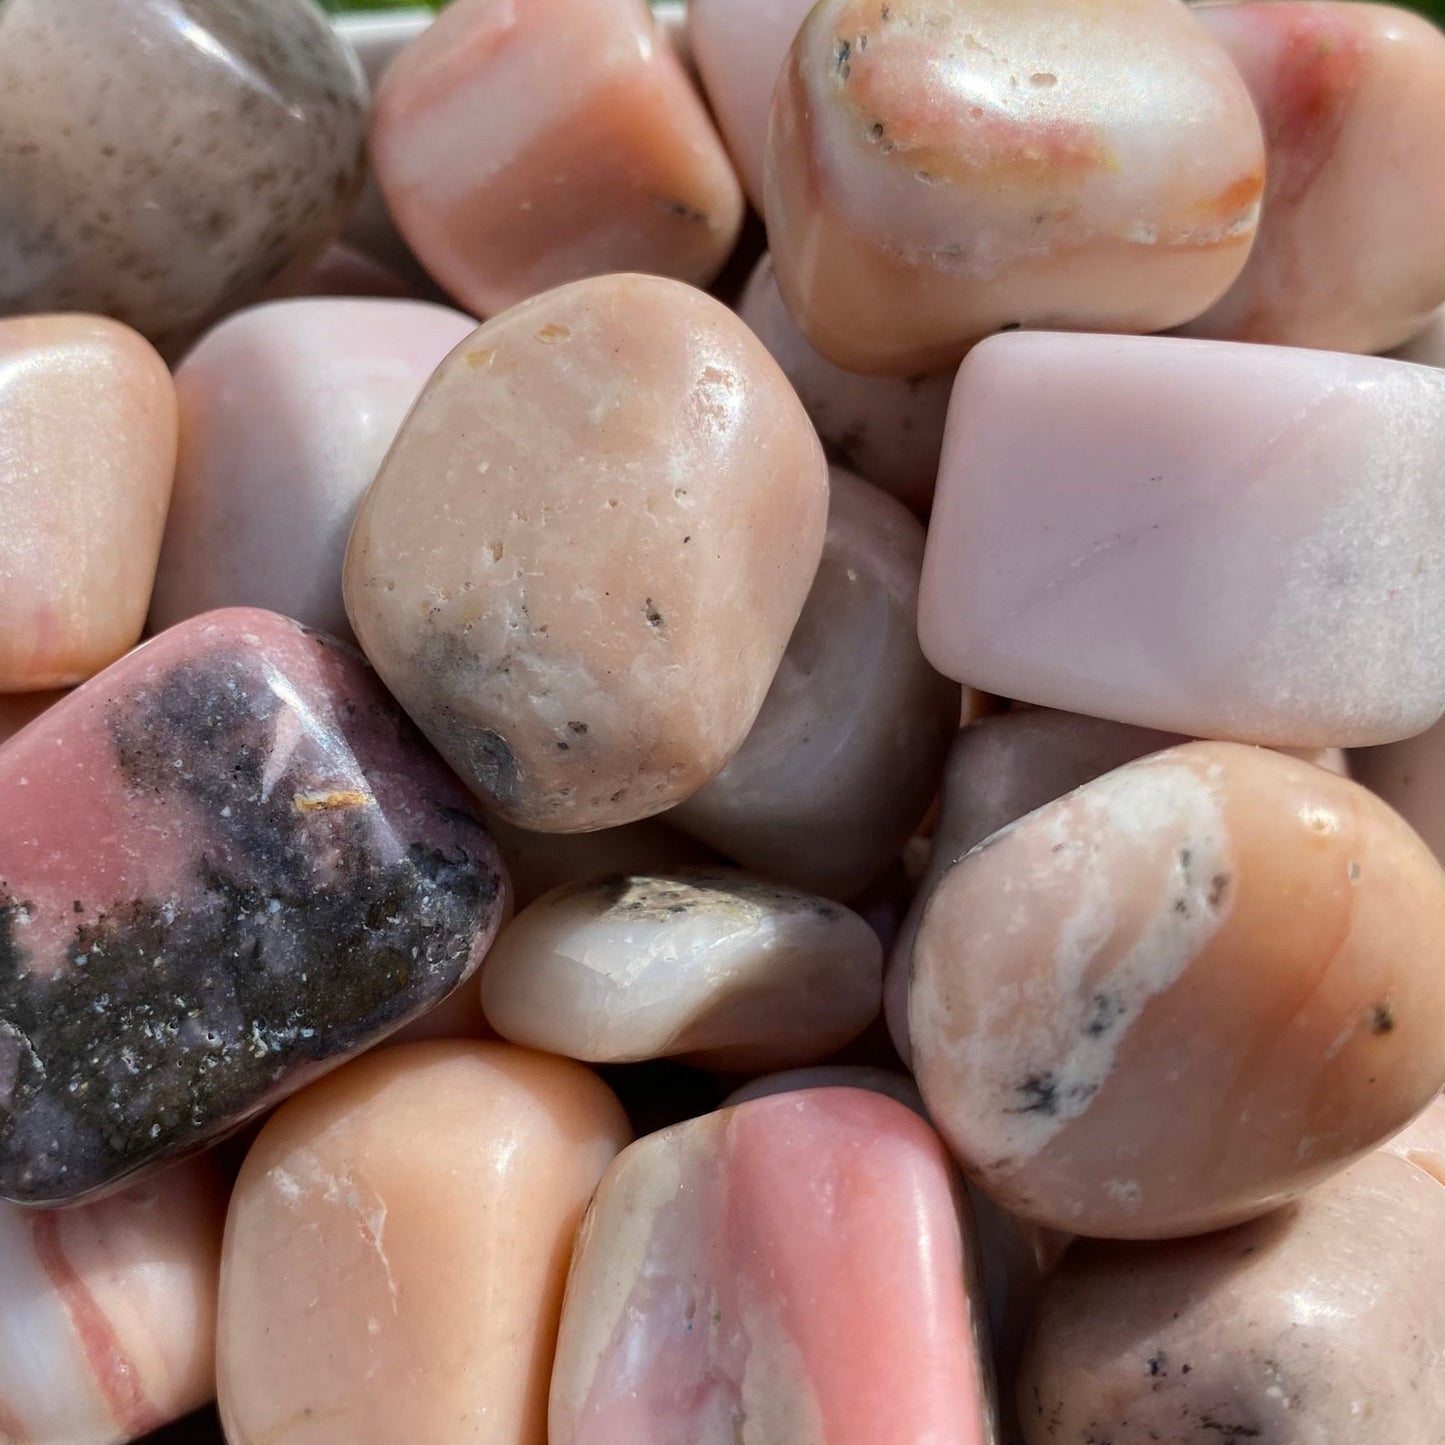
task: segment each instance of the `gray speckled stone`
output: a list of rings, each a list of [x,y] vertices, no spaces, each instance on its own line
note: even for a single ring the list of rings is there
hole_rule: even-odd
[[[0,7],[0,313],[90,310],[119,318],[173,353],[226,310],[247,303],[294,260],[309,258],[338,231],[354,201],[363,175],[366,87],[355,60],[310,0],[10,0]]]

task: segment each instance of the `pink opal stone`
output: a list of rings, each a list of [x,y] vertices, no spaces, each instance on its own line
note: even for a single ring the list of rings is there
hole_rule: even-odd
[[[0,320],[0,693],[55,689],[83,681],[114,661],[139,639],[150,596],[176,461],[178,404],[171,376],[155,349],[131,328],[100,316],[54,315]]]
[[[438,364],[476,328],[474,320],[450,309],[414,301],[369,299],[309,299],[275,302],[235,314],[205,336],[181,363],[176,379],[181,411],[180,459],[150,615],[154,631],[220,607],[261,606],[342,637],[351,636],[340,588],[344,553],[354,514],[407,413]]]
[[[1245,270],[1221,301],[1184,329],[1190,335],[1375,353],[1396,346],[1419,329],[1445,297],[1445,181],[1440,178],[1439,141],[1445,130],[1445,37],[1428,21],[1401,8],[1330,0],[1202,6],[1197,15],[1237,64],[1260,113],[1266,137],[1267,182],[1259,231]]]
[[[738,313],[769,350],[797,392],[823,442],[842,465],[890,493],[919,514],[926,514],[933,496],[953,382],[953,371],[908,377],[871,376],[845,371],[813,348],[794,323],[778,291],[770,257],[764,256],[755,268],[738,305]]]
[[[1185,339],[1024,333],[993,338],[976,349],[959,371],[923,573],[919,628],[925,652],[938,670],[988,692],[1184,734],[1299,748],[1381,743],[1423,731],[1445,711],[1445,376],[1433,369],[1373,358]]]
[[[199,617],[166,633],[65,698],[0,753],[0,1197],[28,1203],[68,1202],[109,1189],[131,1174],[203,1145],[436,1004],[476,968],[499,923],[505,887],[489,835],[467,812],[466,797],[352,650],[268,612],[239,609]]]
[[[0,1439],[11,1445],[119,1445],[207,1403],[215,1389],[214,1358],[218,1268],[225,1208],[224,1182],[213,1158],[204,1155],[99,1201],[64,1210],[35,1212],[0,1203]]]
[[[757,209],[762,210],[764,165],[769,115],[774,92],[790,47],[814,0],[691,0],[687,7],[688,38],[710,105],[750,200]]]
[[[734,1445],[737,1441],[819,1445],[981,1445],[995,1438],[970,1259],[971,1229],[938,1138],[910,1109],[878,1095],[851,1089],[825,1089],[758,1099],[657,1133],[624,1150],[604,1177],[578,1239],[564,1309],[551,1391],[550,1445]]]
[[[462,304],[484,318],[566,281],[620,271],[644,271],[705,286],[721,269],[736,242],[743,215],[742,193],[717,133],[674,50],[659,34],[644,0],[458,0],[392,62],[377,91],[372,128],[373,160],[393,217],[428,273]]]

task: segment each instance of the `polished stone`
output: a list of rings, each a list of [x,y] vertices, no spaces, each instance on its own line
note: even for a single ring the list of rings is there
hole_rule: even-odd
[[[151,612],[153,631],[220,607],[261,606],[336,635],[350,636],[340,585],[346,545],[355,512],[411,406],[438,364],[476,328],[473,319],[446,308],[408,300],[309,299],[276,302],[239,312],[210,331],[188,355],[175,374],[181,412],[181,451]]]
[[[127,322],[170,355],[226,311],[249,302],[290,265],[307,261],[339,230],[363,177],[365,87],[355,61],[310,0],[7,0],[0,19],[0,311],[93,311]]]
[[[1250,1224],[1200,1238],[1143,1244],[1076,1244],[1047,1286],[1016,1389],[1027,1445],[1106,1440],[1118,1445],[1150,1445],[1157,1441],[1290,1445],[1391,1445],[1440,1440],[1445,1398],[1445,1190],[1425,1173],[1382,1150],[1289,1207]]]
[[[1267,182],[1259,231],[1244,272],[1223,299],[1185,329],[1191,335],[1366,353],[1386,351],[1415,334],[1445,299],[1445,252],[1436,239],[1445,229],[1445,181],[1440,178],[1438,144],[1445,127],[1445,38],[1429,21],[1402,8],[1328,0],[1202,6],[1198,16],[1238,65],[1259,111],[1266,136]]]
[[[196,1409],[213,1397],[217,1280],[225,1206],[225,1187],[213,1158],[201,1156],[102,1200],[65,1210],[31,1211],[0,1203],[0,1440],[15,1445],[120,1445]]]
[[[701,1066],[740,1072],[818,1063],[861,1033],[879,1012],[883,950],[867,922],[841,905],[730,870],[692,870],[671,876],[617,876],[556,889],[529,906],[504,930],[487,957],[482,979],[483,1008],[492,1027],[512,1041],[590,1062],[619,1063],[674,1056]]]
[[[221,1412],[229,1445],[471,1445],[547,1445],[547,1391],[569,1251],[586,1203],[609,1161],[629,1138],[622,1108],[598,1079],[578,1064],[501,1044],[452,1043],[382,1050],[356,1062],[290,1101],[270,1120],[246,1158],[228,1220],[222,1269],[218,1361]]]
[[[0,1198],[32,1203],[75,1201],[212,1140],[437,1003],[478,965],[502,913],[505,884],[488,834],[467,812],[465,795],[416,736],[356,653],[274,614],[241,609],[210,614],[168,631],[56,705],[0,754]]]
[[[1254,234],[1264,182],[1263,140],[1251,99],[1229,57],[1192,13],[1172,0],[819,0],[795,39],[772,107],[764,205],[780,293],[805,336],[823,355],[852,370],[907,375],[946,368],[985,335],[1020,326],[1124,332],[1152,332],[1193,319],[1240,275]]]
[[[1424,730],[1445,710],[1445,373],[1391,360],[1202,340],[1026,333],[993,338],[976,349],[960,370],[923,575],[919,626],[924,650],[938,669],[988,692],[1183,734],[1291,747],[1351,746],[1390,741]]]
[[[389,687],[479,798],[508,821],[540,831],[579,832],[619,825],[659,813],[695,792],[737,752],[758,714],[816,573],[826,528],[827,467],[807,416],[766,350],[736,316],[699,291],[659,277],[611,276],[576,283],[531,300],[484,326],[438,370],[402,429],[358,515],[347,557],[344,592],[355,633]]]
[[[1405,823],[1359,785],[1293,758],[1225,743],[1196,743],[1159,753],[1105,775],[995,835],[942,877],[924,911],[915,944],[908,1018],[916,1076],[932,1116],[968,1171],[1001,1205],[1048,1227],[1105,1237],[1150,1238],[1221,1228],[1278,1206],[1344,1167],[1408,1122],[1445,1084],[1445,980],[1435,962],[1445,928],[1445,874]]]
[[[764,705],[740,750],[716,777],[666,817],[752,871],[797,887],[848,900],[879,879],[896,860],[933,800],[960,709],[958,686],[936,674],[918,647],[916,622],[925,530],[905,508],[887,494],[836,468],[831,473],[829,517],[821,564]]]
[[[716,131],[680,62],[640,0],[531,0],[525,5],[493,0],[457,0],[390,64],[378,88],[371,134],[373,159],[388,206],[403,235],[432,277],[465,308],[486,317],[552,287],[589,276],[622,271],[650,272],[705,286],[722,268],[737,239],[743,213],[741,190]]]
[[[794,324],[778,292],[770,257],[764,256],[755,268],[737,307],[739,314],[765,344],[797,392],[826,447],[841,465],[892,494],[922,516],[930,507],[937,476],[953,379],[953,371],[908,377],[867,376],[843,370],[814,349]]]
[[[735,1445],[738,1441],[817,1445],[979,1445],[995,1439],[971,1264],[971,1224],[960,1206],[945,1153],[935,1135],[909,1108],[861,1089],[827,1089],[758,1099],[654,1134],[625,1150],[605,1174],[578,1240],[567,1291],[551,1394],[549,1445]]]
[[[152,587],[176,462],[177,402],[172,378],[155,350],[131,329],[100,316],[47,316],[0,319],[0,640],[0,693],[56,689],[83,681],[122,655],[140,636]]]

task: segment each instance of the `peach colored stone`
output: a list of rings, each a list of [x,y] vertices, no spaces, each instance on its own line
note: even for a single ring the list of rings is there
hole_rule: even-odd
[[[879,1012],[882,954],[878,938],[864,920],[836,903],[728,870],[695,870],[673,876],[618,876],[557,889],[528,906],[501,935],[487,957],[482,980],[483,1011],[496,1031],[516,1042],[591,1062],[618,1063],[679,1055],[700,1066],[736,1071],[783,1068],[819,1061],[860,1034]]]
[[[764,207],[779,289],[801,331],[820,352],[851,370],[903,375],[944,369],[990,332],[1023,326],[1147,333],[1190,320],[1212,304],[1240,274],[1254,233],[1264,181],[1263,142],[1250,96],[1226,54],[1187,8],[1170,0],[819,0],[793,43],[772,108]]]
[[[1027,1445],[1104,1441],[1117,1445],[1196,1442],[1226,1445],[1438,1445],[1445,1411],[1445,1190],[1421,1171],[1380,1151],[1286,1209],[1240,1227],[1200,1238],[1144,1244],[1076,1244],[1048,1284],[1016,1390]]]
[[[737,752],[761,708],[817,569],[826,525],[828,469],[807,416],[768,353],[739,320],[713,299],[671,280],[614,275],[576,283],[525,303],[480,329],[444,363],[422,394],[360,509],[347,556],[344,593],[355,632],[382,677],[468,785],[504,819],[539,831],[578,832],[619,825],[660,812],[695,792]]]
[[[1185,329],[1194,335],[1345,351],[1380,352],[1398,345],[1420,329],[1445,298],[1445,252],[1436,239],[1445,228],[1445,184],[1439,177],[1438,142],[1445,129],[1445,37],[1428,21],[1401,8],[1327,0],[1298,0],[1291,4],[1257,3],[1201,7],[1199,18],[1237,64],[1259,111],[1266,136],[1267,182],[1258,236],[1243,273],[1222,300]]]
[[[764,194],[764,163],[769,115],[774,93],[787,53],[814,0],[691,0],[687,7],[688,36],[708,101],[751,202],[761,211]]]
[[[456,311],[415,301],[328,298],[278,301],[236,313],[201,339],[175,373],[182,422],[179,461],[151,611],[154,631],[212,609],[236,606],[266,607],[334,635],[350,637],[340,584],[346,544],[356,510],[415,399],[439,364],[475,329],[476,322]]]
[[[1005,1207],[1046,1226],[1103,1237],[1150,1238],[1220,1228],[1275,1207],[1340,1169],[1408,1122],[1445,1085],[1445,977],[1436,964],[1445,940],[1445,874],[1405,823],[1359,785],[1289,757],[1223,743],[1195,743],[1156,754],[1099,778],[992,837],[942,877],[925,909],[915,942],[909,1020],[916,1076],[933,1117],[968,1171]]]
[[[778,292],[770,257],[764,256],[755,268],[737,308],[740,315],[769,349],[798,393],[825,445],[841,464],[889,492],[915,511],[925,515],[933,498],[953,380],[953,372],[907,377],[868,376],[845,371],[813,349],[794,323]]]
[[[922,579],[919,630],[924,652],[946,674],[1004,696],[1190,735],[1290,747],[1379,744],[1420,732],[1445,711],[1445,372],[1395,361],[1316,351],[1175,338],[1022,333],[989,339],[959,370]]]
[[[82,681],[115,660],[139,639],[149,599],[176,464],[177,406],[174,386],[164,363],[147,341],[122,324],[100,317],[70,315],[0,319],[0,602],[0,693],[55,689]]]
[[[625,1150],[607,1171],[579,1237],[569,1282],[551,1390],[550,1445],[774,1445],[981,1445],[994,1439],[970,1258],[971,1236],[940,1141],[913,1112],[891,1100],[855,1089],[825,1089],[759,1099],[654,1134]]]
[[[217,1278],[225,1204],[224,1186],[214,1160],[204,1155],[100,1201],[60,1211],[30,1211],[0,1203],[0,1440],[17,1445],[120,1445],[198,1408],[213,1396]]]
[[[832,469],[828,528],[820,566],[765,703],[739,752],[718,775],[667,817],[745,867],[770,878],[838,898],[851,898],[883,875],[900,853],[931,803],[959,711],[958,687],[933,671],[918,646],[916,620],[925,531],[899,502],[848,473]]]
[[[0,745],[21,730],[47,709],[66,695],[64,691],[15,694],[0,694]]]
[[[404,237],[433,278],[470,310],[485,317],[559,284],[612,271],[648,271],[704,286],[723,266],[737,238],[743,211],[742,193],[718,136],[672,47],[661,38],[643,0],[457,0],[392,62],[377,89],[372,128],[372,157],[390,209]]]
[[[221,1413],[230,1445],[395,1445],[399,1443],[545,1445],[548,1379],[571,1242],[585,1204],[607,1164],[629,1136],[620,1106],[599,1080],[577,1064],[498,1043],[433,1043],[379,1051],[306,1091],[274,1115],[255,1143],[238,1179],[226,1230],[219,1317],[218,1371]]]

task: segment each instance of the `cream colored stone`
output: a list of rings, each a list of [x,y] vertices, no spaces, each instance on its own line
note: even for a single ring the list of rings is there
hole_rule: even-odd
[[[1408,1122],[1445,1084],[1445,873],[1402,820],[1356,783],[1266,750],[1199,742],[1159,753],[1105,775],[993,836],[942,877],[924,911],[915,944],[908,1020],[916,1074],[931,1114],[970,1173],[1005,1207],[1050,1227],[1106,1237],[1156,1238],[1223,1227],[1277,1206],[1350,1163]]]
[[[227,1226],[222,1272],[218,1363],[221,1412],[229,1445],[474,1445],[545,1445],[547,1389],[569,1250],[586,1201],[629,1132],[619,1106],[601,1082],[579,1065],[497,1043],[438,1043],[383,1050],[364,1057],[297,1096],[274,1115],[254,1144],[238,1180]]]
[[[653,277],[612,276],[576,283],[527,302],[483,327],[445,362],[423,393],[360,509],[347,556],[344,594],[355,632],[382,677],[468,785],[504,819],[541,831],[588,831],[646,818],[690,796],[736,753],[759,712],[817,570],[826,522],[827,466],[807,416],[761,342],[715,300],[675,282]]]
[[[115,660],[139,639],[150,597],[175,467],[178,422],[175,388],[164,363],[149,343],[125,325],[98,316],[60,315],[0,320],[0,646],[0,693],[61,688],[83,681]]]
[[[917,643],[917,601],[924,542],[922,525],[896,500],[848,473],[832,470],[828,534],[813,586],[766,701],[742,748],[717,777],[667,817],[759,875],[834,897],[850,899],[881,876],[901,852],[932,801],[960,709],[958,687],[932,670]]]
[[[483,967],[483,1008],[494,1029],[516,1042],[591,1062],[620,1063],[677,1055],[702,1066],[734,1071],[773,1069],[818,1062],[862,1032],[879,1011],[882,953],[878,938],[862,918],[835,903],[727,870],[693,870],[673,876],[618,876],[554,890],[524,910],[500,936]]]

